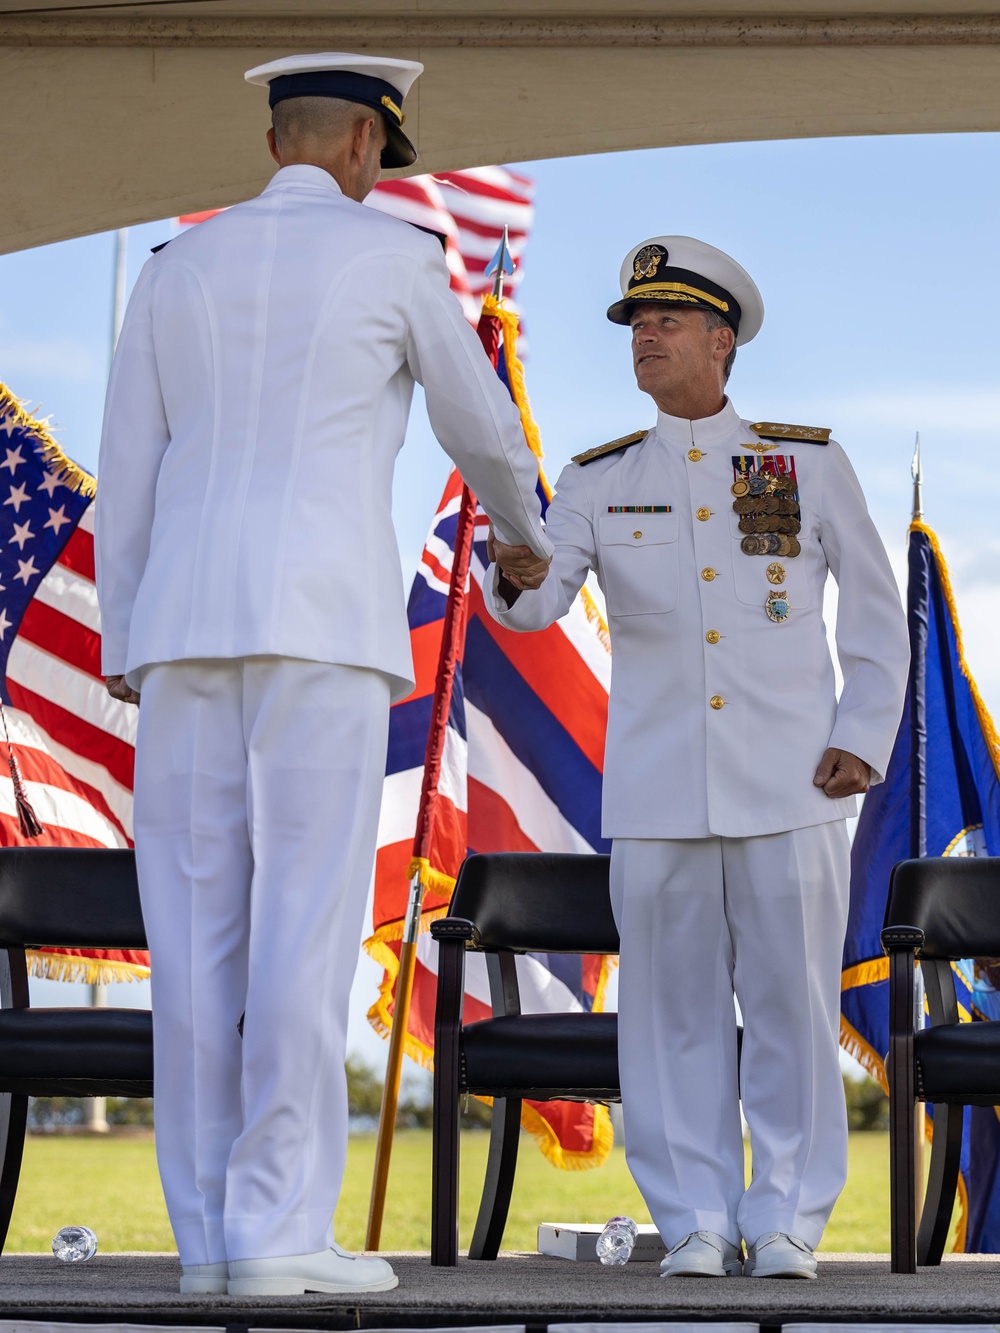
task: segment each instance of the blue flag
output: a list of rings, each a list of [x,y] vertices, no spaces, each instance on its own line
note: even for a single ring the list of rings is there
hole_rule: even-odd
[[[923,856],[1000,855],[1000,746],[990,717],[966,664],[950,578],[936,536],[928,526],[915,520],[909,532],[907,605],[911,662],[903,715],[885,780],[865,796],[852,851],[851,901],[842,977],[841,1044],[886,1087],[883,1059],[888,1047],[888,964],[879,942],[891,869],[898,860]],[[993,1107],[967,1108],[960,1184],[962,1211],[956,1248],[974,1252],[1000,1251],[1000,1121]],[[986,963],[968,959],[955,969],[962,1019],[1000,1018],[1000,1001],[994,970]]]

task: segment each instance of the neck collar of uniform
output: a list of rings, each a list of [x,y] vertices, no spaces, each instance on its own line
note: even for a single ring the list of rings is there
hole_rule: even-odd
[[[265,193],[277,189],[302,186],[329,190],[336,194],[342,194],[341,188],[333,176],[323,168],[307,164],[293,164],[279,169],[266,187]]]
[[[657,435],[667,443],[682,445],[686,448],[693,444],[704,445],[720,441],[738,430],[741,420],[727,397],[724,406],[718,413],[708,417],[692,420],[676,417],[658,410],[655,430]]]

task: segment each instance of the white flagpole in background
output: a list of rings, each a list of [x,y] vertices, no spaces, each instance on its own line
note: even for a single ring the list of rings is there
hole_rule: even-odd
[[[114,250],[114,279],[109,364],[113,358],[123,321],[127,290],[127,270],[128,228],[122,228],[116,232]],[[107,1133],[109,1129],[106,1113],[106,1097],[97,1097],[84,1100],[84,1125],[90,1133]],[[107,1007],[107,986],[103,983],[91,983],[90,988],[90,1007]]]

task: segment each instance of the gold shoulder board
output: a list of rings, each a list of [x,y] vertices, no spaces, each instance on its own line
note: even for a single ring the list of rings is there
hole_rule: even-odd
[[[763,438],[777,440],[789,440],[807,442],[823,445],[828,444],[832,432],[831,429],[769,422],[759,422],[751,425],[751,430]]]
[[[582,466],[600,457],[631,446],[645,439],[649,431],[644,429],[595,447],[573,457],[572,461]]]

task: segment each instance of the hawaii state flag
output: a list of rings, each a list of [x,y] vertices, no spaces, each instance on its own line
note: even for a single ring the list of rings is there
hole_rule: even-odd
[[[502,630],[488,614],[483,597],[488,519],[476,513],[465,601],[464,651],[441,653],[452,570],[462,525],[463,480],[452,470],[435,515],[408,601],[408,614],[417,683],[412,695],[391,709],[388,756],[376,867],[373,932],[365,947],[385,971],[379,997],[368,1014],[375,1029],[387,1033],[393,1021],[393,997],[411,874],[420,871],[425,892],[405,1050],[425,1068],[432,1063],[437,946],[427,931],[430,920],[445,914],[458,869],[467,853],[505,851],[606,852],[610,846],[600,835],[601,784],[611,662],[607,630],[591,597],[583,591],[567,616],[540,634],[520,635]],[[536,955],[517,958],[523,1013],[601,1009],[611,960],[596,956]],[[569,1169],[600,1165],[611,1148],[612,1130],[606,1107],[567,1102],[523,1103],[522,1120],[550,1162]],[[516,318],[487,297],[480,334],[488,348],[502,338],[496,366],[521,411],[528,446],[540,453],[515,350]],[[491,1014],[484,957],[468,955],[464,1019],[471,1022]],[[421,795],[429,731],[436,725],[445,728],[438,771],[422,806]],[[437,701],[443,715],[434,719],[436,676],[442,659],[454,673],[450,698]],[[419,818],[426,829],[426,855],[414,862],[414,834]],[[539,494],[544,510],[552,494],[540,469]]]

